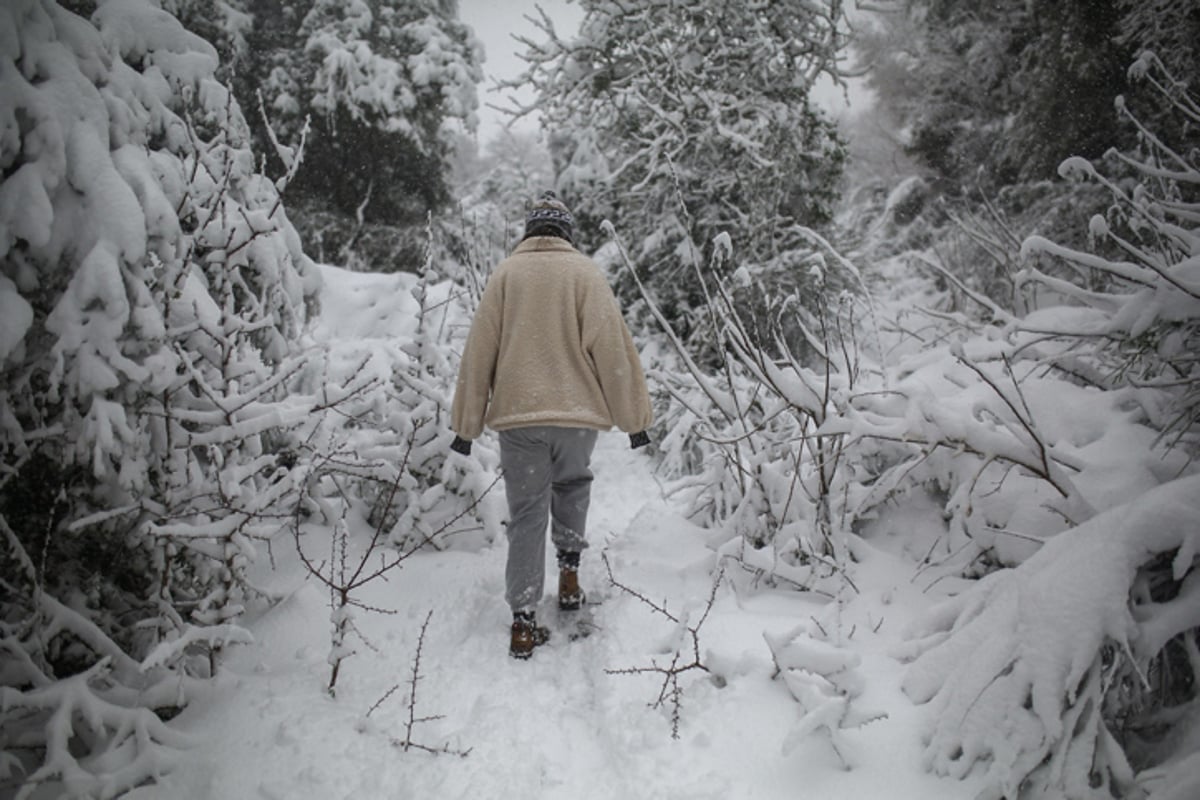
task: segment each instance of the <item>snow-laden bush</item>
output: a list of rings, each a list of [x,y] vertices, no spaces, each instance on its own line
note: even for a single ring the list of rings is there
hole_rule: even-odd
[[[896,496],[928,482],[943,485],[948,513],[967,538],[1002,520],[972,510],[989,506],[978,495],[1018,471],[1023,481],[1057,494],[1066,509],[1085,507],[1057,453],[1049,450],[1019,389],[1000,374],[944,347],[934,352],[952,364],[950,378],[922,373],[909,382],[896,379],[921,368],[940,369],[929,355],[918,352],[915,364],[887,369],[876,359],[882,342],[870,296],[830,291],[812,314],[793,296],[777,297],[752,278],[750,270],[739,270],[729,283],[700,279],[710,293],[705,312],[715,342],[710,351],[724,354],[716,369],[705,369],[660,314],[673,353],[650,376],[670,394],[658,447],[665,469],[676,478],[674,490],[697,523],[720,530],[713,546],[749,571],[768,580],[836,596],[850,584],[854,532],[864,522],[883,512]],[[862,275],[828,241],[810,231],[809,267],[821,287],[826,270],[837,270],[862,286]],[[953,382],[978,384],[962,402],[943,403],[944,395],[956,390]],[[742,312],[746,294],[756,296],[762,312],[751,317]],[[719,238],[717,254],[728,252],[732,239]]]
[[[698,362],[643,284],[619,241],[619,251],[633,280],[643,289],[643,299],[673,346],[674,356],[667,361],[680,369],[651,369],[651,378],[671,395],[659,449],[667,469],[678,477],[675,489],[689,508],[689,515],[702,524],[720,527],[728,537],[726,552],[753,570],[763,570],[764,554],[768,573],[806,588],[838,568],[832,558],[842,538],[835,534],[829,502],[837,463],[840,436],[830,441],[808,436],[823,421],[825,405],[820,392],[839,391],[846,378],[827,371],[823,380],[792,358],[781,371],[763,349],[764,339],[787,351],[778,327],[754,331],[745,324],[732,295],[723,284],[709,282],[699,270],[697,276],[709,299],[706,309],[715,352],[731,351],[711,373]],[[726,258],[733,244],[724,234],[716,242],[718,258]],[[780,382],[804,395],[796,404],[781,394]],[[801,463],[803,450],[819,454]],[[757,555],[745,556],[743,542]]]
[[[276,503],[296,490],[288,437],[311,409],[285,402],[300,365],[294,351],[321,280],[283,212],[278,186],[258,172],[239,106],[215,76],[216,51],[155,5],[141,0],[111,0],[86,20],[47,0],[17,0],[0,7],[0,119],[4,181],[0,185],[0,345],[4,390],[0,395],[0,534],[3,538],[0,640],[4,653],[0,746],[5,781],[25,772],[21,797],[48,781],[72,795],[113,796],[165,770],[178,737],[165,732],[154,710],[188,703],[192,677],[212,674],[223,646],[249,639],[233,622],[257,594],[246,575],[258,552],[253,540],[282,526]]]
[[[470,461],[451,455],[449,417],[457,369],[455,355],[464,339],[474,301],[470,289],[438,277],[429,259],[421,275],[360,276],[353,290],[326,294],[338,303],[319,324],[324,341],[305,352],[306,364],[298,385],[320,397],[331,387],[340,387],[345,399],[339,408],[322,412],[307,428],[298,452],[311,469],[304,480],[313,487],[300,501],[307,513],[319,513],[322,524],[333,526],[345,510],[360,513],[372,527],[382,526],[384,540],[401,551],[453,519],[461,523],[445,531],[472,544],[491,542],[500,530],[500,519],[491,504],[481,505],[466,517],[462,515],[488,492],[499,471],[498,451],[485,440],[478,441]],[[327,281],[351,282],[341,270],[327,268]]]
[[[368,514],[382,480],[400,486],[390,507],[375,510],[397,548],[473,508],[487,476],[447,457],[452,340],[460,334],[460,298],[426,266],[425,278],[395,286],[408,306],[388,351],[343,352],[317,346],[306,333],[322,281],[284,213],[281,196],[300,154],[278,147],[287,172],[274,183],[259,172],[239,105],[215,76],[216,52],[168,14],[144,0],[110,0],[87,21],[46,0],[20,0],[0,8],[0,111],[5,179],[0,185],[0,364],[5,384],[0,396],[0,692],[0,779],[22,785],[21,797],[47,782],[74,796],[115,796],[169,768],[180,741],[151,709],[175,709],[193,698],[194,680],[215,674],[224,647],[250,639],[237,622],[251,603],[271,600],[251,580],[269,541],[300,518],[334,525],[345,511]],[[493,535],[499,524],[482,508],[469,527]]]
[[[296,442],[305,490],[294,497],[290,526],[300,557],[311,574],[331,592],[330,692],[334,691],[343,662],[355,653],[358,612],[395,613],[396,609],[363,606],[358,597],[363,586],[396,570],[423,547],[471,547],[492,542],[501,528],[499,509],[488,494],[499,478],[499,453],[485,441],[478,441],[471,460],[450,453],[449,412],[458,365],[452,362],[467,331],[467,316],[477,297],[470,290],[436,275],[430,249],[421,276],[360,274],[325,266],[325,311],[314,326],[314,345],[305,351],[305,366],[297,386],[328,402],[310,404],[314,413]],[[351,530],[369,529],[372,533],[361,542],[351,542]],[[335,556],[331,558],[327,543],[331,529]]]
[[[981,341],[952,345],[937,336],[931,344],[885,366],[879,360],[882,344],[876,310],[867,294],[831,293],[813,315],[792,298],[775,299],[742,270],[729,285],[713,282],[707,311],[724,362],[714,371],[697,364],[684,344],[668,330],[680,368],[652,370],[653,378],[671,394],[660,445],[666,467],[681,476],[676,485],[695,520],[724,530],[723,552],[756,571],[807,589],[848,568],[853,532],[908,492],[937,490],[952,533],[942,542],[945,552],[967,552],[962,565],[986,553],[996,561],[1017,560],[1028,552],[1005,539],[1000,556],[997,530],[1014,523],[1021,534],[1047,535],[1090,516],[1092,505],[1073,481],[1083,462],[1073,448],[1056,446],[1057,427],[1042,431],[1041,416],[1053,403],[1053,393],[1029,398],[1002,345]],[[858,270],[823,239],[812,233],[811,268],[820,275],[827,263],[861,283]],[[749,319],[741,313],[736,294],[758,290],[765,312]],[[801,351],[791,347],[783,320],[800,332]]]
[[[967,291],[1000,324],[968,338],[963,351],[999,353],[1010,375],[1010,412],[1054,469],[1043,471],[1050,485],[1106,511],[1093,516],[1086,505],[1056,507],[1076,524],[1041,543],[1021,565],[989,576],[936,611],[918,628],[905,688],[915,700],[933,705],[926,756],[932,770],[961,777],[978,768],[988,777],[984,797],[1026,798],[1190,797],[1195,793],[1200,665],[1200,540],[1196,533],[1198,482],[1188,460],[1195,453],[1200,399],[1200,282],[1197,271],[1200,170],[1195,148],[1169,142],[1145,126],[1118,100],[1117,109],[1141,133],[1140,153],[1110,153],[1108,171],[1077,158],[1063,162],[1063,175],[1093,179],[1113,194],[1109,214],[1092,218],[1087,229],[1098,245],[1124,253],[1117,259],[1060,245],[1038,236],[1026,239],[1021,254],[1032,262],[1018,278],[1032,312],[1018,317]],[[1146,79],[1182,120],[1179,131],[1200,122],[1200,107],[1149,52],[1130,71],[1135,79]],[[1003,535],[1021,535],[1016,517],[995,527]],[[995,498],[1012,504],[1015,487],[997,484]],[[1050,275],[1046,264],[1067,264],[1072,275]],[[1042,537],[1057,530],[1045,520],[1032,527]],[[1089,410],[1098,404],[1109,406],[1102,424]]]
[[[931,702],[926,760],[937,773],[964,777],[979,765],[988,779],[984,797],[1108,798],[1135,795],[1134,771],[1119,740],[1121,724],[1143,729],[1152,742],[1168,726],[1200,714],[1193,691],[1200,677],[1200,529],[1200,479],[1194,476],[1166,484],[1052,539],[1019,567],[992,574],[939,608],[915,631],[910,653],[917,658],[905,677],[904,689],[917,703]],[[1155,694],[1162,689],[1163,673],[1182,664],[1192,695],[1174,706]]]
[[[1124,258],[1114,259],[1065,247],[1035,235],[1024,242],[1022,254],[1038,263],[1045,257],[1073,268],[1075,279],[1056,278],[1031,264],[1018,279],[1039,309],[1023,318],[1018,327],[1026,335],[1026,345],[1049,364],[1103,389],[1132,388],[1132,397],[1144,410],[1150,425],[1162,432],[1166,442],[1194,452],[1200,445],[1200,221],[1200,152],[1195,141],[1169,142],[1145,126],[1120,97],[1115,106],[1122,117],[1138,129],[1141,144],[1139,152],[1108,154],[1129,177],[1111,175],[1084,159],[1070,158],[1059,167],[1062,176],[1099,182],[1112,193],[1112,204],[1106,215],[1093,217],[1087,227],[1094,240],[1113,246]],[[1181,81],[1170,75],[1152,53],[1144,53],[1130,70],[1131,78],[1148,82],[1185,132],[1200,124],[1200,104]]]

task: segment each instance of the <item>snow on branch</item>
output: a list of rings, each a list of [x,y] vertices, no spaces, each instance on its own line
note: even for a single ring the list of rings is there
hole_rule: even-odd
[[[849,768],[852,764],[846,753],[845,731],[858,728],[887,717],[887,713],[862,711],[854,706],[854,702],[863,692],[865,680],[859,671],[861,659],[857,653],[809,636],[804,625],[782,635],[763,634],[775,664],[775,678],[781,678],[800,708],[799,717],[782,744],[785,753],[794,750],[804,738],[817,731],[823,731],[843,766]]]
[[[931,770],[962,779],[978,765],[988,780],[984,798],[1016,798],[1021,786],[1035,786],[1052,796],[1074,798],[1116,797],[1130,790],[1134,774],[1105,714],[1114,694],[1143,683],[1167,642],[1178,636],[1195,637],[1200,627],[1200,603],[1195,602],[1200,541],[1200,475],[1168,483],[1053,538],[1019,567],[994,573],[935,610],[914,632],[905,654],[913,660],[902,687],[916,703],[929,703],[929,726],[925,757]],[[1175,600],[1165,603],[1149,602],[1137,589],[1142,572],[1161,556],[1170,558],[1169,579],[1180,587]]]
[[[1169,446],[1183,445],[1190,452],[1200,445],[1200,297],[1200,168],[1197,149],[1177,150],[1140,120],[1120,97],[1117,112],[1139,131],[1141,145],[1136,153],[1110,153],[1133,178],[1109,177],[1101,167],[1078,157],[1065,160],[1059,170],[1064,177],[1098,182],[1112,194],[1112,204],[1106,215],[1093,217],[1088,226],[1091,239],[1109,244],[1124,256],[1123,261],[1063,246],[1034,235],[1022,244],[1022,256],[1029,264],[1017,277],[1018,288],[1047,290],[1056,302],[1008,325],[1014,335],[1050,336],[1064,348],[1082,340],[1094,343],[1090,360],[1108,388],[1137,387],[1153,423]],[[1144,54],[1131,70],[1131,78],[1147,81],[1160,104],[1183,118],[1182,125],[1195,124],[1187,119],[1198,103],[1153,54]],[[1081,277],[1078,283],[1049,275],[1038,267],[1041,260],[1065,263]],[[1039,349],[1047,349],[1046,339],[1039,339]]]
[[[169,727],[149,708],[128,707],[105,699],[104,685],[109,671],[109,658],[104,658],[82,673],[43,686],[23,691],[0,685],[0,720],[4,720],[4,742],[7,747],[19,748],[45,746],[46,753],[42,764],[25,778],[15,800],[34,797],[43,783],[61,784],[74,797],[113,798],[171,770],[192,740]],[[82,756],[79,749],[82,742],[88,743]]]
[[[649,706],[654,709],[669,709],[672,738],[679,740],[684,689],[679,682],[680,676],[693,670],[709,673],[710,669],[701,654],[700,631],[711,612],[724,577],[724,567],[718,570],[713,580],[711,590],[698,621],[691,623],[687,613],[678,615],[669,611],[665,604],[652,600],[640,591],[621,582],[616,578],[607,554],[602,554],[608,579],[612,586],[646,606],[655,614],[669,621],[675,629],[666,651],[671,655],[670,662],[665,664],[652,657],[649,666],[606,668],[606,674],[623,675],[657,674],[663,676],[656,700]]]
[[[406,752],[415,749],[432,755],[449,754],[464,758],[470,754],[470,748],[463,750],[452,747],[448,742],[436,747],[421,742],[414,738],[414,731],[417,726],[443,719],[443,715],[433,715],[417,716],[418,686],[426,678],[421,673],[421,662],[427,630],[433,614],[432,608],[427,614],[421,626],[417,639],[408,686],[407,709],[404,737],[391,737],[392,745]],[[398,683],[390,689],[378,700],[373,704],[359,724],[359,730],[364,731],[370,728],[369,717],[383,705],[385,701],[401,687]]]
[[[148,671],[165,666],[170,666],[182,659],[187,649],[200,643],[206,651],[220,650],[231,644],[250,644],[254,642],[254,636],[243,627],[231,624],[200,626],[188,625],[173,639],[161,642],[141,661],[141,669]]]

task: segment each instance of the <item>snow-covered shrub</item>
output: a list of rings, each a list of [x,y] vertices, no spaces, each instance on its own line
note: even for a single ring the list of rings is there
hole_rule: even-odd
[[[1152,764],[1177,756],[1162,729],[1199,715],[1195,690],[1200,680],[1200,509],[1200,481],[1194,476],[1168,483],[1053,538],[1019,567],[992,574],[936,610],[916,631],[909,655],[917,658],[905,677],[904,689],[917,703],[931,702],[926,757],[931,770],[964,778],[978,763],[989,781],[983,798],[1109,798],[1135,794],[1135,772],[1122,746],[1130,743],[1122,727],[1147,732],[1141,759]],[[1172,652],[1182,653],[1183,685],[1190,687],[1181,697],[1157,698],[1164,670],[1181,667]]]
[[[1112,154],[1114,178],[1079,158],[1064,163],[1064,174],[1091,176],[1090,185],[1050,191],[1040,186],[1012,188],[982,215],[947,209],[955,223],[952,237],[911,258],[926,265],[941,287],[884,325],[895,336],[889,381],[881,394],[856,397],[847,419],[835,422],[853,435],[857,460],[877,475],[856,502],[865,514],[923,485],[940,496],[950,529],[939,553],[959,553],[991,563],[1018,564],[1040,540],[1179,473],[1183,456],[1168,450],[1194,451],[1196,408],[1196,319],[1200,306],[1191,266],[1196,246],[1195,154],[1142,127],[1143,154]],[[1041,231],[1060,230],[1066,212],[1049,213],[1048,201],[1079,211],[1080,202],[1089,208],[1097,188],[1111,194],[1109,214],[1096,218],[1069,242],[1093,239],[1094,253],[1034,235],[1019,249],[1006,209],[1015,206],[1037,214]],[[1162,73],[1157,61],[1146,55],[1133,72],[1150,76],[1184,122],[1196,120],[1196,104]],[[1097,428],[1100,413],[1108,413],[1110,431]],[[955,247],[955,237],[970,239],[970,247]],[[1124,102],[1117,104],[1136,125]]]
[[[1019,322],[1028,346],[1048,363],[1104,390],[1128,387],[1150,423],[1170,443],[1194,452],[1200,445],[1200,271],[1200,151],[1193,141],[1171,142],[1144,126],[1122,98],[1117,98],[1117,111],[1140,132],[1140,152],[1108,154],[1132,178],[1112,177],[1085,159],[1070,158],[1059,167],[1062,176],[1096,181],[1111,191],[1112,203],[1106,214],[1092,217],[1087,228],[1094,240],[1114,247],[1120,254],[1117,259],[1069,248],[1037,236],[1026,239],[1021,252],[1033,262],[1018,279],[1037,309]],[[1200,103],[1179,80],[1168,73],[1154,54],[1144,53],[1130,70],[1131,78],[1148,82],[1185,131],[1200,124]],[[1071,280],[1050,276],[1038,266],[1044,259],[1067,264],[1076,274]]]
[[[1097,494],[1094,478],[1082,492],[1075,477],[1088,466],[1079,449],[1097,438],[1088,432],[1094,412],[1079,416],[1077,432],[1059,407],[1065,388],[1060,381],[1034,381],[1009,357],[1015,348],[985,336],[988,328],[961,314],[931,313],[929,343],[880,364],[882,336],[870,297],[837,293],[811,315],[796,301],[761,292],[763,313],[747,320],[734,295],[757,287],[748,271],[738,271],[729,285],[715,283],[708,309],[725,361],[712,371],[697,364],[685,344],[674,338],[680,368],[653,370],[653,377],[672,394],[660,447],[667,465],[682,475],[676,485],[698,522],[724,530],[722,552],[759,574],[805,588],[837,592],[839,583],[822,587],[820,578],[838,575],[852,564],[846,536],[885,516],[890,505],[909,493],[936,495],[948,527],[925,559],[954,557],[959,570],[1019,562],[1043,539],[1117,501]],[[811,233],[819,248],[811,255],[814,270],[828,263],[857,280],[857,270],[824,240]],[[964,293],[1003,322],[1016,317],[964,285]],[[789,318],[805,349],[794,349],[779,320]]]
[[[0,533],[4,536],[0,636],[6,656],[0,748],[5,772],[27,771],[26,796],[38,783],[58,781],[74,795],[111,796],[146,781],[166,766],[159,746],[169,742],[149,708],[179,706],[191,698],[189,676],[211,675],[222,647],[248,638],[233,622],[256,593],[245,576],[257,553],[253,540],[281,527],[276,501],[296,491],[289,437],[310,409],[286,402],[299,365],[294,349],[321,281],[284,213],[278,187],[257,171],[241,109],[215,75],[216,51],[155,5],[141,0],[111,0],[86,20],[47,0],[17,0],[0,9],[0,110],[4,179],[0,186],[0,290],[3,391],[0,395]]]
[[[772,655],[776,679],[780,677],[800,709],[797,721],[783,743],[784,752],[790,752],[808,736],[817,731],[824,732],[843,766],[852,766],[844,750],[844,732],[884,718],[886,714],[875,712],[864,712],[854,704],[865,687],[865,679],[858,670],[862,660],[857,653],[809,635],[807,624],[781,635],[763,634]]]
[[[406,360],[396,365],[393,377],[395,396],[393,402],[409,420],[422,421],[421,429],[410,433],[415,448],[407,460],[414,484],[389,511],[397,516],[389,528],[393,545],[404,547],[425,538],[431,531],[441,529],[451,520],[458,520],[490,490],[498,474],[498,451],[483,441],[473,453],[474,464],[449,456],[449,410],[452,402],[458,366],[455,356],[465,332],[466,315],[475,307],[470,293],[455,284],[438,279],[430,262],[410,291],[417,307],[416,328],[400,349]],[[482,508],[447,532],[460,537],[469,526],[477,535],[471,538],[477,542],[491,542],[499,532],[499,519]]]
[[[294,497],[290,527],[299,556],[311,575],[329,590],[331,605],[330,693],[334,692],[344,662],[356,652],[356,642],[371,647],[356,624],[358,612],[393,613],[397,610],[364,605],[360,599],[362,587],[403,567],[409,558],[425,547],[474,546],[493,541],[500,529],[500,516],[489,492],[498,480],[498,453],[485,439],[477,442],[471,460],[452,453],[448,416],[457,368],[452,358],[465,334],[465,310],[473,306],[472,293],[457,284],[439,280],[429,259],[421,276],[356,274],[334,267],[325,267],[327,313],[317,322],[313,337],[322,342],[306,351],[306,363],[297,387],[312,393],[308,406],[313,412],[296,446],[305,490]],[[316,550],[312,538],[332,543]]]
[[[898,362],[898,368],[889,372],[889,385],[856,393],[841,417],[830,421],[828,429],[845,431],[859,478],[849,488],[849,502],[862,520],[884,516],[897,499],[917,493],[936,494],[947,527],[939,545],[925,557],[959,554],[963,566],[981,558],[986,563],[1018,563],[1040,540],[1092,515],[1095,509],[1117,501],[1081,491],[1078,477],[1091,466],[1076,444],[1085,444],[1096,416],[1112,406],[1062,382],[1030,380],[1028,367],[1019,367],[1009,358],[1007,345],[966,336],[964,342],[928,348]],[[1080,403],[1076,431],[1060,405],[1067,396]]]
[[[672,395],[659,448],[670,468],[698,467],[675,484],[694,519],[724,531],[720,552],[752,571],[808,590],[848,568],[846,540],[852,521],[847,518],[842,481],[845,436],[839,431],[826,435],[822,429],[846,402],[864,364],[847,328],[854,301],[846,294],[831,309],[818,302],[819,313],[809,314],[794,293],[777,302],[744,268],[734,274],[732,286],[696,275],[708,299],[702,311],[714,341],[710,352],[723,354],[714,370],[703,366],[647,291],[642,298],[671,342],[680,371],[652,370],[652,377]],[[761,310],[748,320],[737,294],[753,294]],[[803,359],[790,346],[786,323],[798,332],[809,356]],[[724,233],[715,242],[715,259],[727,259],[733,243]],[[820,281],[822,258],[816,251],[810,253],[811,269]],[[626,255],[625,261],[632,279],[645,288]]]
[[[467,286],[439,278],[429,252],[422,274],[362,275],[344,299],[321,322],[326,342],[307,351],[305,368],[298,384],[319,397],[327,386],[341,386],[347,407],[323,413],[304,436],[303,457],[315,467],[306,479],[316,496],[336,495],[340,504],[351,503],[371,527],[383,525],[384,540],[401,551],[454,518],[456,525],[444,531],[461,544],[489,542],[500,532],[500,513],[489,503],[479,504],[499,473],[498,450],[484,438],[477,442],[470,461],[450,452],[449,414],[457,373],[457,358],[477,296]],[[334,525],[343,512],[336,506],[319,509],[324,525]],[[326,268],[327,281],[351,283],[349,276],[336,268]],[[396,479],[402,464],[405,475]]]
[[[917,631],[905,688],[915,700],[933,705],[927,757],[934,771],[962,777],[977,767],[989,778],[985,797],[1030,798],[1184,797],[1194,793],[1200,640],[1197,480],[1190,462],[1198,442],[1200,307],[1197,151],[1146,128],[1120,99],[1117,110],[1140,131],[1139,153],[1110,153],[1105,169],[1074,157],[1062,165],[1063,176],[1090,178],[1112,194],[1109,213],[1092,218],[1087,229],[1101,252],[1087,252],[1037,236],[1026,239],[1021,254],[1031,262],[1016,280],[1032,310],[1020,317],[991,305],[994,327],[977,327],[960,351],[974,354],[974,366],[1000,356],[1010,380],[1005,425],[1047,457],[1042,479],[1058,490],[1075,487],[1101,514],[1056,505],[1076,525],[1047,539],[1060,526],[1022,514],[1005,520],[995,501],[1021,506],[1022,487],[998,482],[984,514],[1000,521],[987,526],[1006,536],[1044,539],[1012,562],[1020,566],[990,575],[939,609]],[[1149,82],[1186,129],[1200,121],[1200,106],[1149,52],[1136,61],[1130,76]],[[1103,422],[1090,409],[1107,407]],[[1071,272],[1050,274],[1055,263]],[[989,301],[967,292],[983,308]],[[1026,462],[1025,475],[1039,474]]]

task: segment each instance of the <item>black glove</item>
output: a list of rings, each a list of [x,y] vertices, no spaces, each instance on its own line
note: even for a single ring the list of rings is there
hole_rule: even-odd
[[[463,439],[462,437],[456,435],[450,446],[450,449],[465,456],[470,456],[472,447],[472,441]]]
[[[640,432],[629,434],[630,444],[631,449],[636,449],[647,445],[650,443],[650,439],[646,431],[640,431]]]

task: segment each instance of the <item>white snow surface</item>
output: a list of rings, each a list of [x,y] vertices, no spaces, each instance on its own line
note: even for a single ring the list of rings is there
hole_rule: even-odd
[[[318,583],[306,579],[290,537],[273,542],[274,568],[258,576],[258,583],[286,598],[247,624],[255,641],[232,651],[208,698],[194,703],[172,724],[194,739],[176,770],[129,797],[291,800],[339,798],[677,798],[966,799],[980,791],[980,780],[940,778],[924,772],[921,737],[928,708],[916,706],[900,691],[903,666],[890,654],[914,620],[943,595],[919,590],[911,562],[869,542],[856,543],[858,593],[847,591],[841,604],[790,590],[768,588],[731,565],[699,634],[702,659],[713,671],[690,670],[678,678],[683,691],[678,740],[672,738],[670,707],[651,708],[662,686],[661,674],[609,674],[611,670],[666,664],[681,645],[685,664],[692,658],[688,633],[609,583],[600,556],[606,552],[617,579],[693,626],[703,615],[718,562],[704,532],[686,521],[661,489],[650,458],[617,432],[601,435],[593,463],[596,476],[582,574],[597,631],[571,642],[553,605],[553,554],[547,549],[547,593],[539,617],[554,630],[552,640],[525,663],[507,656],[509,612],[502,596],[506,542],[420,554],[357,596],[367,606],[397,611],[393,615],[356,610],[353,620],[375,651],[354,640],[357,653],[343,663],[335,697],[329,694],[330,598]],[[412,321],[398,313],[404,278],[350,273],[325,267],[324,314],[313,336],[355,340],[352,348],[394,347]],[[853,666],[858,677],[845,702],[873,721],[835,731],[837,753],[789,690],[798,670],[813,668],[813,653],[837,667]],[[414,716],[411,742],[468,755],[405,749],[410,684],[420,631],[428,614]],[[778,678],[769,642],[793,641],[798,634],[808,642]],[[313,527],[306,534],[306,552],[328,552],[332,530]],[[940,525],[936,516],[915,514],[907,524]]]

